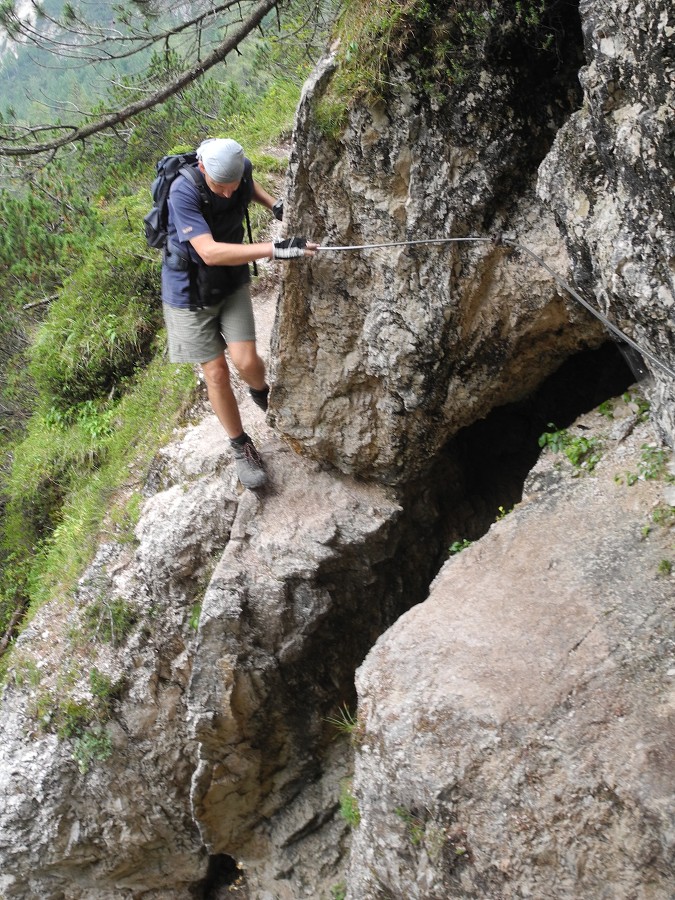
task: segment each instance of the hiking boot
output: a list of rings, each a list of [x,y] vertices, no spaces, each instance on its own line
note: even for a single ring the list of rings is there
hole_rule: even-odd
[[[267,476],[264,470],[262,460],[252,441],[247,435],[243,435],[241,439],[230,441],[236,464],[237,474],[242,485],[247,488],[254,489],[261,487],[267,483]]]
[[[253,402],[265,412],[268,410],[268,397],[270,388],[267,384],[263,389],[260,390],[249,387],[249,392]]]

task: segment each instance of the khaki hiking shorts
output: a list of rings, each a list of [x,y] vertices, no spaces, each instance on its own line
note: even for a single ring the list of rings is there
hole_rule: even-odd
[[[163,304],[163,311],[168,337],[169,361],[176,363],[204,363],[216,358],[223,352],[227,344],[242,341],[256,341],[255,326],[249,284],[244,284],[218,304],[198,310],[180,309]]]

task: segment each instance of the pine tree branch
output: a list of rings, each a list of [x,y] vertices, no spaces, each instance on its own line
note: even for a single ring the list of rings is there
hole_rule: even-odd
[[[258,27],[264,18],[282,0],[259,0],[250,16],[206,57],[199,61],[152,94],[123,108],[95,120],[85,125],[71,125],[37,126],[33,128],[27,128],[24,133],[36,135],[40,131],[66,132],[51,140],[15,146],[5,134],[4,138],[8,143],[0,143],[0,156],[15,157],[25,157],[56,150],[73,143],[83,141],[92,136],[122,123],[144,111],[162,103],[198,79],[206,72],[219,63],[243,41],[245,37]]]

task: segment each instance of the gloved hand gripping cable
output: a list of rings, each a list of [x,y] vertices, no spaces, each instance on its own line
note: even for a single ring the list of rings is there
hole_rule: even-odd
[[[304,256],[304,249],[307,244],[307,240],[302,237],[294,237],[273,243],[273,259],[288,259]]]

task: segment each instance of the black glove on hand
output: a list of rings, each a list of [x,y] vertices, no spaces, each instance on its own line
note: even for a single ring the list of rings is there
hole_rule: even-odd
[[[273,242],[273,259],[288,259],[303,256],[307,241],[304,237],[294,237],[281,241]]]
[[[278,199],[274,204],[271,210],[274,216],[278,221],[282,221],[283,219],[284,204],[282,199]]]

